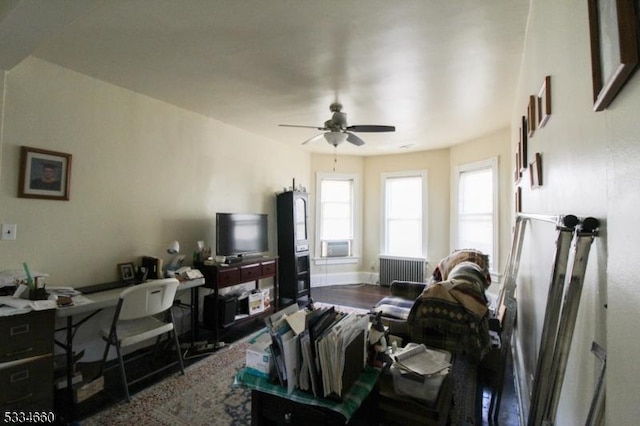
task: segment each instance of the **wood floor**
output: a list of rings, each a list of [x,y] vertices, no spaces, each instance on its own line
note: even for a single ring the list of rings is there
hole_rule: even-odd
[[[366,309],[373,307],[380,299],[390,294],[389,287],[367,284],[353,284],[336,286],[314,287],[311,292],[311,299],[315,302],[319,302],[356,307]],[[512,362],[509,360],[506,371],[498,422],[494,423],[488,421],[488,414],[491,396],[489,372],[484,371],[479,374],[479,387],[478,392],[482,392],[482,399],[483,425],[498,424],[504,426],[519,426],[520,422],[517,399],[514,387]]]

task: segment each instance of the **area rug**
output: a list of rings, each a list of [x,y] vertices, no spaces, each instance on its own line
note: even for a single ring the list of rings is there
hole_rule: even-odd
[[[251,390],[232,387],[233,380],[238,369],[244,367],[246,349],[249,344],[244,341],[230,346],[186,368],[184,375],[176,374],[151,387],[136,393],[130,403],[123,402],[107,409],[79,423],[83,425],[133,425],[138,426],[155,425],[233,425],[251,425]]]

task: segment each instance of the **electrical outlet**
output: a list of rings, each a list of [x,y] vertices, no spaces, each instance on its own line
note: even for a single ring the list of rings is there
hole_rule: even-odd
[[[17,226],[16,224],[2,224],[1,235],[1,239],[4,240],[16,240]]]

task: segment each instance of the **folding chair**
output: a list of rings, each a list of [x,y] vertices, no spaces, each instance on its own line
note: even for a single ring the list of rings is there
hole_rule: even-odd
[[[111,345],[115,346],[117,353],[126,399],[130,402],[129,386],[171,367],[178,363],[182,374],[184,374],[184,367],[173,316],[171,309],[179,282],[174,278],[153,281],[130,287],[121,292],[111,326],[102,330],[102,336],[106,343],[103,359],[103,367],[106,361]],[[157,369],[134,380],[128,381],[125,369],[125,362],[122,355],[122,348],[156,337],[157,346],[164,334],[172,334],[178,360]],[[164,320],[159,318],[164,316]]]

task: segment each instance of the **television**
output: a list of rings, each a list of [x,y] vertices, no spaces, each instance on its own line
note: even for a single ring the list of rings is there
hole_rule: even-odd
[[[223,256],[229,257],[263,253],[268,251],[268,214],[236,213],[216,213],[216,255]]]

